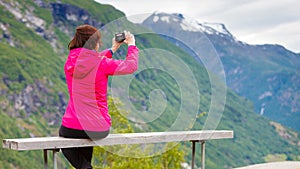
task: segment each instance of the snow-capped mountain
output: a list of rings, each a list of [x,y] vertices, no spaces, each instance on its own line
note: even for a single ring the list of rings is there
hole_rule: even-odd
[[[224,24],[220,23],[210,23],[206,22],[202,23],[192,18],[187,17],[182,14],[176,14],[158,13],[154,13],[153,15],[146,19],[143,23],[145,26],[148,23],[152,24],[153,22],[157,26],[164,23],[169,25],[169,26],[173,25],[182,30],[182,31],[191,32],[198,32],[205,33],[211,35],[218,35],[222,37],[225,36],[231,37],[231,38],[235,39],[235,38],[226,28]]]
[[[272,45],[268,44],[262,45],[250,45],[236,39],[226,28],[224,24],[216,23],[201,23],[197,20],[186,17],[180,14],[154,13],[146,19],[142,24],[155,32],[166,33],[171,32],[175,35],[179,35],[182,37],[187,37],[195,44],[201,45],[201,40],[194,38],[200,34],[210,40],[217,52],[225,69],[227,85],[235,91],[253,102],[256,112],[264,115],[274,120],[300,131],[300,126],[298,122],[300,121],[300,77],[299,73],[300,67],[300,55],[292,52],[279,45]],[[179,44],[175,40],[167,39],[173,42]],[[188,50],[188,48],[183,49]]]
[[[154,23],[159,22],[165,22],[170,24],[173,22],[179,24],[182,30],[186,31],[195,32],[204,32],[210,34],[222,34],[232,36],[230,32],[226,29],[224,24],[216,23],[200,23],[197,21],[191,18],[187,18],[182,15],[183,14],[172,14],[176,16],[177,15],[177,17],[169,16],[168,14],[160,13],[156,13],[153,17],[153,21]]]

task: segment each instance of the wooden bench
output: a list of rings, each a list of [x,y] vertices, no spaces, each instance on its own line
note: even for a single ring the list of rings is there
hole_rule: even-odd
[[[171,142],[175,142],[188,141],[192,142],[192,160],[191,165],[192,169],[194,168],[195,160],[195,151],[196,147],[195,143],[200,141],[201,145],[201,161],[202,169],[205,169],[205,141],[209,140],[218,139],[233,138],[233,131],[229,130],[203,130],[199,131],[181,131],[159,132],[136,133],[116,134],[111,134],[107,137],[103,139],[94,140],[86,139],[75,139],[59,137],[43,137],[31,138],[9,139],[3,139],[3,148],[15,150],[43,150],[44,156],[44,168],[47,169],[48,167],[48,156],[47,158],[48,151],[52,151],[53,155],[54,169],[57,169],[57,165],[56,154],[62,148],[78,147],[97,146],[106,146],[126,144],[145,144],[150,143]]]

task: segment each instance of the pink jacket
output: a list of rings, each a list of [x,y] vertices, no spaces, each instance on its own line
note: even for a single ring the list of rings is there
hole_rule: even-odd
[[[66,76],[66,80],[70,96],[69,102],[62,120],[62,124],[64,127],[81,130],[94,131],[108,131],[111,125],[111,119],[108,112],[107,97],[108,76],[130,74],[136,71],[138,67],[138,48],[135,46],[129,46],[127,55],[125,60],[118,60],[112,59],[112,52],[109,50],[105,50],[99,53],[85,48],[78,48],[71,50],[65,64],[64,70]]]

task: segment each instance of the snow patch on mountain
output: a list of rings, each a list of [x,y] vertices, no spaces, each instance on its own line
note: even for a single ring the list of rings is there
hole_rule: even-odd
[[[232,36],[230,32],[226,29],[225,25],[220,23],[210,23],[204,22],[206,23],[201,23],[194,19],[185,17],[184,18],[182,21],[181,26],[183,30],[188,31],[197,32],[201,32],[213,35],[214,34],[218,35],[222,34],[225,35]]]
[[[165,16],[161,17],[161,20],[166,22],[169,23],[170,23],[170,17],[168,16]]]
[[[230,34],[226,28],[225,28],[224,24],[216,23],[204,23],[205,26],[210,27],[218,32],[225,34]]]
[[[153,22],[157,22],[160,18],[158,16],[154,16],[153,18]]]

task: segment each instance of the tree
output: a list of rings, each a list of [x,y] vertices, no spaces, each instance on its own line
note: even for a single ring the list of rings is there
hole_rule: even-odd
[[[169,143],[164,145],[165,152],[157,154],[153,154],[152,156],[145,156],[146,152],[150,152],[153,145],[127,145],[107,146],[95,147],[93,157],[93,164],[96,169],[129,169],[133,168],[154,169],[181,169],[181,163],[184,162],[184,158],[185,154],[178,143]],[[113,121],[112,127],[114,128],[113,133],[131,133],[135,131],[127,119],[122,115],[128,113],[124,110],[119,110],[119,108],[122,104],[119,100],[110,98],[108,98],[109,111]]]

